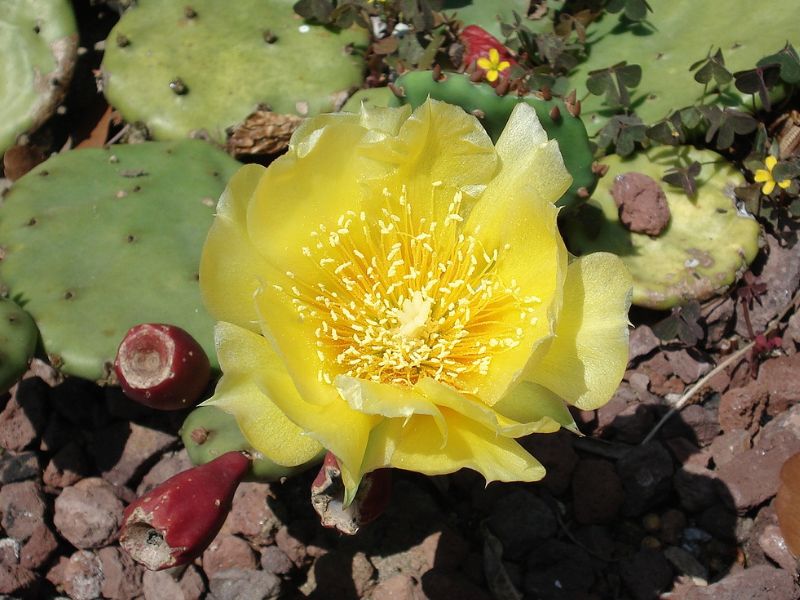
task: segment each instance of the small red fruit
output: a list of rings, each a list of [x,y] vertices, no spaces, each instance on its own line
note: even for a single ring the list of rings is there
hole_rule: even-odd
[[[144,405],[161,410],[177,410],[193,405],[200,397],[207,385],[211,374],[209,360],[199,343],[186,331],[176,326],[161,324],[139,324],[128,331],[119,347],[114,365],[116,374],[123,391],[128,397]]]
[[[125,509],[120,536],[120,545],[132,558],[151,570],[158,570],[186,564],[201,554],[218,533],[231,508],[232,499],[239,483],[248,470],[250,459],[243,453],[233,450],[208,463],[177,474],[132,503]]]
[[[465,47],[463,59],[463,66],[468,67],[480,58],[489,56],[489,50],[493,48],[497,50],[501,61],[507,61],[513,66],[517,64],[510,50],[497,39],[481,27],[474,25],[470,25],[461,30],[460,37]],[[500,77],[507,77],[511,70],[507,69],[500,73]],[[477,71],[484,71],[476,66]]]
[[[319,515],[323,526],[336,529],[343,534],[355,535],[362,525],[369,523],[382,514],[389,503],[391,492],[391,469],[379,469],[364,475],[353,502],[347,507],[343,506],[344,490],[340,469],[337,459],[331,452],[327,452],[319,472],[311,486],[311,499],[313,507]]]

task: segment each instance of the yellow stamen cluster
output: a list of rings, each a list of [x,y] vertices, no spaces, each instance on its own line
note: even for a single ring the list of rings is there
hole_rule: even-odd
[[[385,383],[413,385],[422,377],[430,377],[468,393],[470,374],[486,375],[495,354],[519,345],[527,327],[538,319],[534,314],[540,298],[522,296],[516,281],[502,282],[497,272],[498,249],[489,251],[472,235],[462,233],[461,192],[456,193],[442,222],[415,215],[404,188],[398,199],[384,189],[385,206],[377,222],[368,222],[366,214],[349,211],[339,218],[335,229],[321,225],[311,233],[311,243],[301,251],[318,268],[320,275],[318,282],[296,281],[288,292],[301,319],[315,321],[317,353],[320,361],[318,379],[330,384],[338,374]]]

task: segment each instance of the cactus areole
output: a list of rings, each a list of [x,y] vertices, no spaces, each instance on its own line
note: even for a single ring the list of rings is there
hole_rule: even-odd
[[[124,393],[133,400],[150,407],[163,410],[175,410],[191,406],[199,399],[210,378],[210,363],[200,344],[186,331],[175,326],[160,324],[141,324],[129,329],[119,348],[115,363],[116,374]]]
[[[250,460],[246,454],[234,451],[226,454],[207,464],[187,470],[174,476],[128,506],[123,517],[123,524],[120,533],[120,545],[132,558],[151,570],[159,570],[186,564],[201,554],[217,534],[230,510],[233,496],[239,483],[249,467]]]

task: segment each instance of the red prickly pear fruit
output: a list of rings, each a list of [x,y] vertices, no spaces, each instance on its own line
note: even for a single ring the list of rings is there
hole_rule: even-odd
[[[139,324],[128,331],[119,347],[114,365],[116,374],[123,391],[128,397],[149,407],[162,410],[178,410],[195,404],[205,390],[211,375],[209,360],[201,346],[189,333],[179,327],[163,324]]]
[[[229,512],[236,488],[250,465],[250,458],[242,452],[235,451],[227,453],[208,463],[177,474],[132,503],[125,510],[119,538],[121,547],[135,560],[151,570],[158,570],[186,564],[201,554],[216,536]]]
[[[474,25],[470,25],[461,30],[460,37],[465,47],[463,62],[463,66],[467,67],[482,57],[488,57],[489,50],[493,48],[497,50],[501,61],[507,61],[513,66],[516,62],[512,55],[510,50],[497,39],[481,27]],[[509,71],[503,71],[500,75],[506,77]]]
[[[325,456],[322,467],[311,485],[311,498],[313,507],[319,515],[323,526],[336,529],[343,534],[355,535],[361,526],[374,520],[383,513],[389,503],[391,492],[391,469],[379,469],[364,475],[353,502],[347,507],[343,506],[344,488],[341,477],[341,470],[335,456],[329,451]]]

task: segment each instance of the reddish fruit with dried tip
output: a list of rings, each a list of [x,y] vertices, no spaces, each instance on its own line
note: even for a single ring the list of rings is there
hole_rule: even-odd
[[[209,360],[199,343],[187,332],[179,327],[163,324],[140,324],[129,330],[119,347],[114,367],[117,377],[124,393],[133,400],[150,407],[162,410],[177,410],[195,404],[206,388],[211,374]]]
[[[361,526],[372,521],[382,514],[389,503],[391,491],[391,471],[387,469],[380,469],[364,475],[352,504],[346,507],[343,504],[344,486],[341,479],[341,470],[335,456],[329,451],[325,456],[322,466],[311,486],[311,498],[313,507],[319,515],[323,526],[337,529],[339,532],[351,535],[356,534]]]
[[[239,483],[249,467],[250,459],[246,454],[239,452],[228,452],[211,462],[185,471],[172,477],[129,505],[123,514],[123,523],[120,533],[120,545],[132,558],[151,570],[158,570],[186,564],[201,554],[218,533],[231,508],[232,499]]]
[[[794,555],[800,557],[800,452],[788,459],[781,468],[780,477],[780,486],[778,490],[775,506],[780,528],[787,545]]]
[[[479,26],[471,25],[464,28],[460,33],[460,37],[465,47],[463,62],[463,66],[467,67],[477,61],[478,58],[489,56],[489,50],[493,48],[497,50],[501,61],[508,61],[512,67],[517,64],[510,50],[505,46],[496,38]],[[501,78],[509,74],[510,68],[500,73]]]

